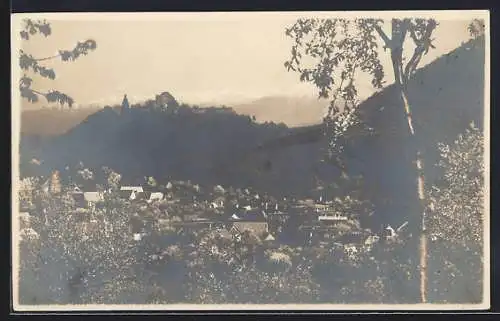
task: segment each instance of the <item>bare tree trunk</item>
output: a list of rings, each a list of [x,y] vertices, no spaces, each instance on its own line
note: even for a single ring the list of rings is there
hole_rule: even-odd
[[[407,84],[419,60],[423,53],[420,49],[412,59],[412,65],[408,65],[407,68],[403,68],[403,63],[402,59],[403,53],[403,43],[409,28],[409,21],[405,20],[402,21],[394,19],[392,22],[392,39],[389,44],[391,49],[391,57],[396,84],[399,86],[401,98],[405,112],[409,130],[412,139],[414,142],[416,134],[413,124],[412,114],[407,92]],[[427,242],[425,226],[425,203],[424,182],[423,159],[419,148],[415,141],[416,156],[415,162],[417,174],[417,191],[421,223],[420,252],[420,295],[422,304],[427,302]]]
[[[426,216],[425,209],[424,172],[422,155],[419,148],[417,146],[416,153],[416,160],[415,160],[417,175],[417,191],[421,214],[421,222],[420,253],[420,288],[421,302],[426,304],[427,300],[427,239],[425,221]],[[413,126],[413,122],[411,110],[405,86],[401,86],[401,97],[404,106],[410,134],[414,139],[415,136],[415,130]]]

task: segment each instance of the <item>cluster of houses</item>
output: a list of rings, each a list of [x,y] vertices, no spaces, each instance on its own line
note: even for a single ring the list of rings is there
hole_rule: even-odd
[[[203,198],[199,193],[185,193],[189,188],[182,189],[182,184],[167,183],[166,192],[150,190],[142,186],[121,186],[119,193],[121,197],[132,202],[141,202],[150,203],[166,201],[186,205],[180,214],[181,220],[171,223],[179,232],[190,232],[206,229],[213,230],[226,235],[230,234],[237,238],[247,230],[258,237],[263,241],[270,242],[284,240],[287,234],[296,241],[307,244],[331,241],[339,236],[338,225],[342,223],[347,224],[350,219],[332,210],[332,202],[326,201],[320,196],[319,201],[309,200],[301,201],[279,200],[267,198],[251,192],[247,189],[242,192],[243,196],[235,199],[228,197],[223,187],[216,186],[211,196]],[[85,207],[92,209],[104,199],[104,193],[75,191],[73,195],[79,207]],[[365,242],[369,235],[360,231],[352,231],[347,234],[350,243],[356,243]],[[140,240],[144,232],[137,228],[134,232],[134,240]],[[199,191],[199,186],[193,184],[191,191]],[[294,225],[289,223],[291,217],[299,221]],[[177,193],[167,193],[175,189]]]
[[[179,220],[170,224],[180,232],[208,229],[236,237],[248,231],[257,236],[263,241],[270,242],[281,242],[287,238],[305,244],[327,243],[333,241],[344,243],[371,244],[376,242],[381,238],[352,225],[352,221],[347,217],[339,214],[334,210],[333,202],[324,200],[323,196],[319,196],[319,200],[288,200],[284,198],[280,200],[258,194],[245,189],[237,195],[229,193],[221,186],[216,186],[211,193],[200,193],[200,187],[186,182],[169,182],[160,192],[159,188],[137,186],[121,186],[118,192],[120,197],[131,202],[150,204],[157,202],[161,204],[175,204],[183,206],[175,215],[181,216]],[[83,191],[76,186],[71,193],[77,209],[83,209],[93,211],[98,207],[103,207],[106,192],[98,191]],[[383,237],[387,239],[395,237],[397,232],[406,226],[406,223],[396,230],[386,227]],[[145,232],[143,228],[137,228],[132,230],[134,240],[141,240]],[[49,184],[46,189],[54,192],[54,187]],[[29,227],[24,225],[24,231],[28,232]],[[29,216],[29,212],[23,211],[24,216]]]

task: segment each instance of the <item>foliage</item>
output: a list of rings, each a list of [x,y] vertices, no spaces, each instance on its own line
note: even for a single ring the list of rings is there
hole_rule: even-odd
[[[126,301],[129,295],[137,297],[137,292],[141,289],[143,281],[138,279],[136,271],[141,262],[129,230],[129,222],[134,212],[134,208],[112,194],[106,194],[104,208],[93,211],[76,207],[72,195],[66,194],[59,197],[51,197],[48,202],[39,203],[38,208],[32,214],[35,219],[32,227],[41,235],[37,242],[22,242],[22,255],[25,268],[39,266],[33,286],[43,288],[45,293],[40,293],[37,300],[41,303],[118,303]],[[51,282],[50,286],[42,286],[46,282]],[[41,199],[46,199],[47,195],[40,195]],[[32,260],[24,260],[25,256]]]
[[[442,180],[434,184],[428,192],[431,212],[428,219],[429,231],[432,240],[431,253],[433,263],[438,267],[433,275],[436,299],[441,301],[449,299],[443,293],[453,293],[454,300],[462,302],[480,301],[482,286],[483,247],[484,197],[484,141],[482,132],[472,123],[464,134],[459,135],[452,145],[439,144],[441,159],[438,165],[443,171]]]
[[[438,238],[445,238],[461,244],[472,243],[479,245],[483,242],[482,236],[484,201],[484,145],[482,132],[472,124],[463,135],[459,135],[452,145],[439,144],[439,149],[441,153],[441,159],[438,166],[444,171],[441,183],[437,184],[429,191],[431,204],[434,209],[432,213],[438,213],[429,218],[434,226],[433,235]]]
[[[353,20],[339,19],[300,19],[292,26],[286,29],[286,34],[295,41],[291,49],[291,58],[285,62],[285,67],[289,70],[299,73],[301,81],[313,83],[319,89],[319,97],[330,98],[329,110],[324,120],[328,130],[327,134],[330,140],[329,147],[329,156],[338,155],[342,152],[342,145],[339,141],[348,128],[358,123],[357,115],[354,111],[358,104],[358,89],[356,80],[360,73],[369,74],[373,88],[382,89],[384,82],[384,72],[379,56],[379,47],[378,38],[382,38],[384,45],[384,50],[390,49],[396,83],[406,86],[406,84],[415,71],[422,56],[428,52],[429,48],[433,48],[431,36],[437,24],[433,19],[392,19],[392,38],[388,37],[382,29],[384,21],[380,19],[372,19],[362,18]],[[404,68],[402,55],[404,42],[408,34],[415,46],[413,54]],[[340,105],[339,100],[344,102]]]
[[[187,298],[192,302],[203,303],[251,303],[255,304],[276,303],[314,303],[318,298],[317,285],[312,279],[309,271],[301,268],[301,266],[292,266],[289,255],[276,251],[265,255],[263,245],[253,245],[249,242],[251,238],[244,237],[240,240],[232,240],[222,239],[212,232],[201,237],[201,246],[185,256],[194,258],[189,264],[187,272],[188,277],[185,282]],[[285,257],[289,260],[279,267],[280,263],[275,260],[276,256]]]
[[[40,62],[49,60],[59,58],[64,62],[73,61],[82,56],[86,55],[91,51],[96,50],[96,42],[91,39],[82,42],[78,42],[74,48],[70,50],[59,50],[58,54],[50,57],[41,58],[37,58],[21,49],[19,53],[19,64],[22,70],[26,72],[30,72],[39,76],[53,80],[57,77],[54,70],[40,64]],[[39,96],[43,96],[49,103],[54,102],[72,107],[74,100],[69,96],[57,90],[51,90],[47,92],[41,92],[32,88],[33,79],[25,74],[20,78],[19,88],[22,97],[33,103],[39,101]],[[35,21],[31,19],[24,19],[23,29],[20,32],[20,36],[24,41],[28,41],[31,37],[37,34],[41,34],[46,37],[52,34],[52,29],[50,23],[45,20]]]
[[[149,176],[151,177],[146,177],[146,182],[149,186],[153,187],[157,186],[157,181],[153,178],[155,177],[153,177]]]
[[[119,190],[119,187],[121,179],[121,175],[117,173],[111,169],[107,167],[105,167],[104,166],[103,171],[107,178],[107,187],[113,190]]]
[[[485,24],[483,20],[481,19],[473,19],[469,24],[467,29],[468,29],[470,36],[474,38],[477,38],[484,35],[485,31]]]

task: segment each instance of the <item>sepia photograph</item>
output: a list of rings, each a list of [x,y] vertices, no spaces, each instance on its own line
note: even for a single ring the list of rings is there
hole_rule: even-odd
[[[489,188],[490,40],[489,12],[485,10],[404,11],[73,13],[17,13],[11,15],[12,109],[12,300],[14,311],[172,310],[477,310],[490,308]]]

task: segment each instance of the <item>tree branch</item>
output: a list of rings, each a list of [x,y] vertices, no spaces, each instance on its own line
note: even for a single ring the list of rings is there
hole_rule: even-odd
[[[417,47],[418,46],[420,45],[420,41],[417,37],[415,32],[415,28],[412,26],[414,25],[410,25],[409,29],[410,33],[410,36],[413,40]]]
[[[43,58],[34,58],[35,61],[43,61],[57,58],[61,56],[61,54],[56,54],[58,55],[55,55]]]
[[[406,36],[407,33],[410,28],[411,24],[411,20],[409,19],[404,19],[401,23],[401,42],[404,43]]]
[[[37,90],[30,88],[29,89],[30,91],[36,94],[46,97],[47,94]]]
[[[416,47],[412,56],[405,68],[403,77],[406,84],[408,82],[411,76],[415,71],[423,55],[428,52],[429,48],[434,48],[434,46],[432,45],[430,37],[437,24],[434,20],[430,20],[425,27],[425,32],[423,32],[420,38],[416,36],[415,27],[412,23],[409,26],[410,35],[416,46]]]
[[[407,64],[404,70],[403,78],[405,85],[407,84],[410,79],[411,76],[416,69],[422,57],[424,52],[424,48],[421,46],[417,46],[419,47],[416,47],[412,56],[410,60]]]
[[[383,39],[385,46],[384,45],[384,50],[388,49],[392,49],[392,41],[386,34],[382,29],[380,25],[376,24],[375,24],[374,28],[382,39]]]
[[[62,105],[66,104],[70,107],[72,107],[74,100],[70,97],[65,94],[58,91],[50,91],[45,93],[31,88],[31,87],[21,82],[19,87],[22,97],[27,99],[31,102],[35,102],[39,100],[37,96],[44,96],[48,103],[56,102]]]

